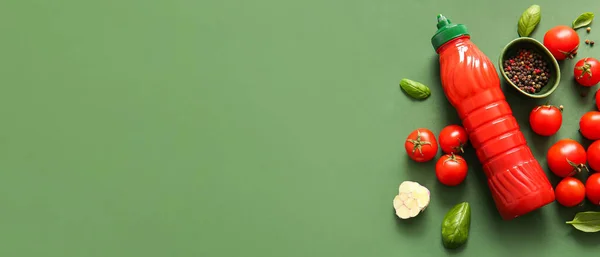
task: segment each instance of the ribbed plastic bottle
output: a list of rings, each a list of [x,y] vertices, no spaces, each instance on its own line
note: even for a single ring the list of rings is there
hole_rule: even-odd
[[[493,64],[489,59],[472,41],[466,26],[459,24],[452,24],[450,20],[440,14],[437,18],[437,31],[431,40],[434,49],[439,55],[441,81],[444,93],[451,104],[456,110],[469,136],[469,140],[474,148],[485,173],[490,191],[502,219],[509,220],[530,212],[554,201],[555,197],[553,189],[544,171],[532,153],[509,106],[501,89],[499,77]]]

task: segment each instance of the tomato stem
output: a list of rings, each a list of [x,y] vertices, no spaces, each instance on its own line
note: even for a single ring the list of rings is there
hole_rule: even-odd
[[[458,161],[463,159],[459,157],[458,157],[453,153],[449,154],[452,156],[448,157],[448,159],[444,160],[443,164],[444,162],[444,164],[449,161],[454,161],[458,162]]]
[[[564,108],[564,107],[565,106],[561,105],[557,107],[553,105],[552,106],[548,100],[544,105],[539,106],[536,110],[540,109],[541,108],[546,108],[551,109],[549,108],[556,107],[561,112],[563,112]]]
[[[431,142],[427,141],[422,141],[421,138],[421,134],[419,130],[417,130],[417,137],[415,140],[411,139],[408,139],[406,140],[414,145],[413,148],[412,152],[413,154],[418,150],[422,157],[424,155],[422,151],[422,146],[425,145],[431,145]]]
[[[566,157],[567,162],[575,169],[567,176],[571,176],[580,172],[583,170],[586,170],[589,174],[589,170],[587,166],[583,163],[577,164],[571,161],[567,158]]]
[[[568,59],[573,59],[574,57],[577,53],[578,47],[577,47],[572,50],[568,52],[563,51],[561,50],[557,50],[560,52]]]
[[[583,72],[576,78],[579,79],[583,78],[584,75],[589,74],[590,78],[592,77],[591,64],[590,65],[587,61],[588,58],[584,58],[584,62],[583,66],[576,67],[577,70],[581,70]]]
[[[461,138],[457,138],[459,145],[455,147],[453,147],[454,150],[458,152],[464,153],[464,143],[461,143],[463,142],[459,139]]]

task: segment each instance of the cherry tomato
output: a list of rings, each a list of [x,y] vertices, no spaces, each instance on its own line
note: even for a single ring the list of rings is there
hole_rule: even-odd
[[[462,127],[458,125],[451,125],[444,127],[441,131],[439,135],[439,141],[441,148],[443,152],[448,154],[453,153],[457,154],[464,153],[464,148],[463,150],[464,145],[468,142],[468,138],[466,130]]]
[[[584,58],[580,60],[575,64],[574,71],[574,75],[575,79],[580,85],[588,87],[594,86],[600,82],[600,61],[594,58],[588,57],[589,58]]]
[[[435,169],[436,173],[436,176],[441,183],[448,186],[455,186],[461,183],[467,177],[468,166],[465,160],[460,156],[453,154],[445,154],[437,161]]]
[[[411,159],[418,162],[425,162],[430,160],[434,158],[438,151],[438,147],[437,142],[435,136],[433,132],[427,129],[423,128],[419,128],[419,129],[412,131],[407,138],[405,142],[405,149]]]
[[[548,30],[544,36],[543,42],[544,46],[548,49],[557,60],[571,59],[576,55],[580,41],[579,37],[575,30],[568,26],[564,25],[558,25]]]
[[[600,140],[600,111],[592,111],[586,113],[581,117],[579,125],[580,125],[580,131],[582,135],[586,138],[590,140]]]
[[[529,119],[530,125],[533,131],[537,134],[543,136],[550,136],[556,133],[560,128],[562,124],[562,114],[563,106],[556,107],[549,105],[543,105],[535,108],[531,111]]]
[[[566,177],[559,182],[555,189],[556,200],[562,205],[566,207],[572,207],[577,205],[581,203],[585,200],[586,194],[586,189],[584,185],[580,180],[573,177]]]
[[[589,201],[596,205],[600,205],[600,173],[595,173],[591,175],[590,175],[587,180],[585,185],[586,191],[586,196]]]
[[[586,152],[583,146],[577,141],[570,139],[563,139],[560,140],[550,147],[547,153],[547,160],[550,170],[556,175],[560,177],[568,177],[574,175],[574,174],[583,170],[587,170],[586,161]]]
[[[597,172],[600,172],[600,140],[598,140],[594,142],[588,147],[587,152],[588,164],[591,169]]]

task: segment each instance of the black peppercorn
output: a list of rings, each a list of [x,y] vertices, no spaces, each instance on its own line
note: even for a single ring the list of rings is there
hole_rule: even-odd
[[[549,73],[549,65],[543,57],[537,52],[527,49],[521,49],[513,56],[512,56],[503,62],[504,65],[503,70],[507,76],[520,90],[531,93],[537,93],[547,84]]]

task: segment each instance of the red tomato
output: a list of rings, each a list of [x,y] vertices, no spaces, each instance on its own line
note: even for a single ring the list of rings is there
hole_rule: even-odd
[[[577,62],[574,68],[574,75],[575,79],[580,85],[588,87],[594,86],[600,82],[600,62],[599,60],[589,57],[581,59]]]
[[[548,30],[544,36],[543,42],[544,46],[548,49],[557,60],[563,60],[567,58],[571,59],[576,55],[580,41],[579,37],[575,30],[568,26],[564,25],[558,25]]]
[[[600,140],[594,142],[588,147],[587,152],[588,164],[591,169],[597,172],[600,172]]]
[[[556,200],[562,205],[566,207],[572,207],[577,205],[581,203],[585,200],[586,194],[586,189],[583,183],[578,179],[571,177],[566,177],[559,182],[555,189]]]
[[[560,128],[562,124],[562,114],[563,106],[556,107],[549,105],[543,105],[535,108],[531,111],[529,119],[530,125],[533,131],[537,134],[543,136],[550,136],[556,133]]]
[[[583,146],[577,141],[570,139],[563,139],[560,140],[550,147],[547,153],[547,160],[550,170],[556,175],[560,177],[568,177],[574,175],[574,174],[583,170],[587,170],[586,161],[586,152]]]
[[[463,150],[464,145],[468,142],[468,138],[466,130],[462,127],[458,125],[451,125],[444,127],[441,131],[439,135],[439,141],[441,148],[443,152],[448,154],[453,153],[464,153],[464,148]]]
[[[425,162],[430,160],[434,158],[438,151],[438,147],[436,139],[434,134],[429,130],[424,128],[420,128],[410,133],[405,142],[405,149],[408,154],[410,158],[418,162]]]
[[[600,173],[595,173],[591,175],[590,175],[587,180],[585,185],[586,191],[586,196],[590,202],[591,202],[596,205],[600,205]]]
[[[467,175],[468,167],[466,161],[460,156],[453,154],[444,155],[437,161],[435,169],[436,173],[436,176],[441,183],[448,186],[455,186],[461,183],[465,179]]]
[[[579,125],[580,125],[580,131],[582,135],[586,138],[590,140],[600,140],[600,111],[592,111],[586,113],[581,117]]]

